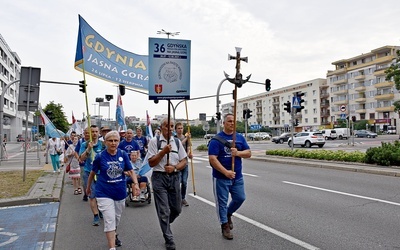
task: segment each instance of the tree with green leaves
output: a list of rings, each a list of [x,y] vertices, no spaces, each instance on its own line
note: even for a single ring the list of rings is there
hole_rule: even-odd
[[[385,70],[386,78],[384,78],[388,81],[394,81],[396,89],[399,90],[400,90],[400,50],[399,50],[395,53],[397,53],[397,58],[395,59],[395,63],[392,64],[389,68]],[[394,111],[399,113],[400,115],[400,100],[396,100],[393,105],[394,105]]]

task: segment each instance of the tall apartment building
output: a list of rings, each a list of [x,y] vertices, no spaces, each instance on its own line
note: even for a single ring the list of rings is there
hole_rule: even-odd
[[[283,132],[291,130],[291,115],[284,110],[284,105],[287,101],[291,102],[295,92],[300,92],[304,93],[303,99],[306,101],[302,104],[305,108],[301,112],[294,115],[294,119],[299,120],[299,125],[293,129],[296,131],[309,130],[314,130],[321,129],[321,125],[330,125],[329,96],[327,91],[328,87],[325,79],[316,79],[296,84],[286,87],[239,99],[237,106],[237,120],[243,121],[243,110],[250,109],[252,112],[252,116],[248,121],[249,125],[259,124],[265,127],[271,128],[275,135]],[[233,112],[233,103],[222,104],[222,113],[224,114]]]
[[[369,125],[376,131],[384,130],[387,125],[397,126],[399,117],[398,114],[394,112],[394,108],[393,104],[395,100],[399,100],[400,95],[392,80],[386,81],[384,72],[393,62],[396,57],[396,51],[400,49],[400,46],[384,46],[354,57],[333,62],[335,69],[327,72],[327,81],[330,87],[331,111],[331,121],[336,122],[343,112],[339,111],[342,105],[346,108],[345,114],[350,117],[355,116],[357,120],[368,120]]]
[[[305,110],[296,114],[294,118],[299,120],[299,126],[295,127],[295,131],[312,130],[335,127],[339,119],[355,116],[357,120],[368,120],[368,128],[377,132],[381,130],[385,131],[388,125],[396,126],[398,132],[399,116],[394,110],[393,102],[400,99],[400,92],[396,90],[394,82],[385,80],[385,71],[394,61],[397,56],[396,51],[400,50],[400,46],[384,46],[354,57],[333,62],[335,69],[327,71],[327,79],[320,78],[292,85],[272,91],[243,98],[237,101],[237,120],[243,120],[243,110],[248,109],[252,110],[252,116],[249,120],[249,125],[258,124],[270,128],[277,133],[290,130],[291,116],[284,109],[284,104],[287,100],[291,102],[294,92],[305,92],[304,101]],[[233,112],[233,103],[222,104],[222,114]]]
[[[0,120],[3,124],[4,138],[7,138],[8,141],[15,141],[18,134],[24,134],[25,128],[25,124],[22,123],[26,119],[25,112],[18,111],[17,107],[18,103],[19,84],[18,82],[13,84],[6,90],[4,94],[4,98],[3,109],[4,113],[3,117],[0,117]],[[21,67],[21,61],[19,57],[16,52],[13,52],[7,44],[4,38],[0,35],[0,81],[1,93],[3,93],[3,89],[10,83],[14,81],[19,79],[20,75]],[[28,119],[29,123],[33,123],[33,117],[31,114]]]

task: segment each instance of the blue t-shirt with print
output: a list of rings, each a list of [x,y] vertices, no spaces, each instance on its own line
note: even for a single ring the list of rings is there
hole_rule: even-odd
[[[147,141],[146,137],[142,136],[140,138],[136,136],[133,139],[136,141],[140,149],[141,156],[142,160],[144,158],[146,154],[145,147],[146,147],[148,142]]]
[[[97,172],[96,191],[96,198],[109,198],[115,200],[121,200],[125,199],[127,195],[126,184],[125,176],[124,171],[128,171],[132,170],[132,166],[129,157],[125,151],[118,149],[116,155],[111,155],[105,150],[98,154],[93,162],[93,167],[92,171]]]
[[[88,155],[84,164],[84,171],[89,172],[92,170],[93,163],[93,160],[97,154],[104,150],[104,147],[101,141],[97,141],[99,142],[93,146],[93,148],[92,152]],[[79,151],[79,155],[81,155],[87,148],[87,142],[86,141],[82,143]],[[95,153],[94,154],[94,155],[91,154]]]
[[[227,147],[215,139],[212,139],[209,144],[208,149],[208,154],[217,156],[218,161],[227,169],[230,170],[232,169],[232,157],[230,148]],[[236,139],[235,144],[238,151],[242,151],[250,149],[250,148],[245,139],[240,133],[236,133]],[[236,172],[235,179],[242,178],[242,161],[241,157],[235,157],[235,164],[234,171]],[[220,179],[229,179],[217,170],[212,168],[213,177]],[[217,134],[231,143],[233,139],[232,138],[233,135],[227,135],[223,131]]]
[[[123,140],[119,143],[118,148],[122,150],[123,150],[128,154],[129,154],[133,151],[137,151],[141,149],[135,140],[130,141],[132,142],[128,142],[125,140]]]

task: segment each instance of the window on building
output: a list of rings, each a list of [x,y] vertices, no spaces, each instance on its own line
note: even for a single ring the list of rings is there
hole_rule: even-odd
[[[375,113],[370,113],[369,115],[369,119],[375,119]]]
[[[317,118],[314,118],[314,122],[316,125],[317,122]]]
[[[316,90],[313,90],[313,96],[317,95],[316,94]]]
[[[315,107],[313,110],[314,115],[315,114],[317,114],[317,109]]]
[[[316,105],[317,101],[316,99],[313,99],[313,104]]]
[[[308,118],[305,118],[305,122],[307,125],[308,122]]]

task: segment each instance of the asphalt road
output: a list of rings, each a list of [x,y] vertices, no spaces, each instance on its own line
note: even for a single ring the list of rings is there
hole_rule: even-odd
[[[245,160],[245,177],[247,200],[235,216],[234,241],[227,241],[222,238],[215,211],[212,190],[211,173],[206,154],[194,158],[196,196],[194,196],[191,175],[189,179],[189,207],[184,207],[181,216],[172,224],[177,249],[395,249],[400,247],[398,233],[400,229],[399,216],[400,197],[398,187],[398,178],[394,177],[374,175],[317,168],[303,167],[298,164],[280,164]],[[73,195],[72,185],[67,180],[60,208],[54,249],[106,249],[106,243],[103,226],[95,227],[91,226],[92,218],[88,203],[82,201],[81,197]],[[124,210],[123,220],[118,230],[125,249],[164,249],[163,240],[156,216],[154,204],[140,204],[136,207],[131,205]]]

